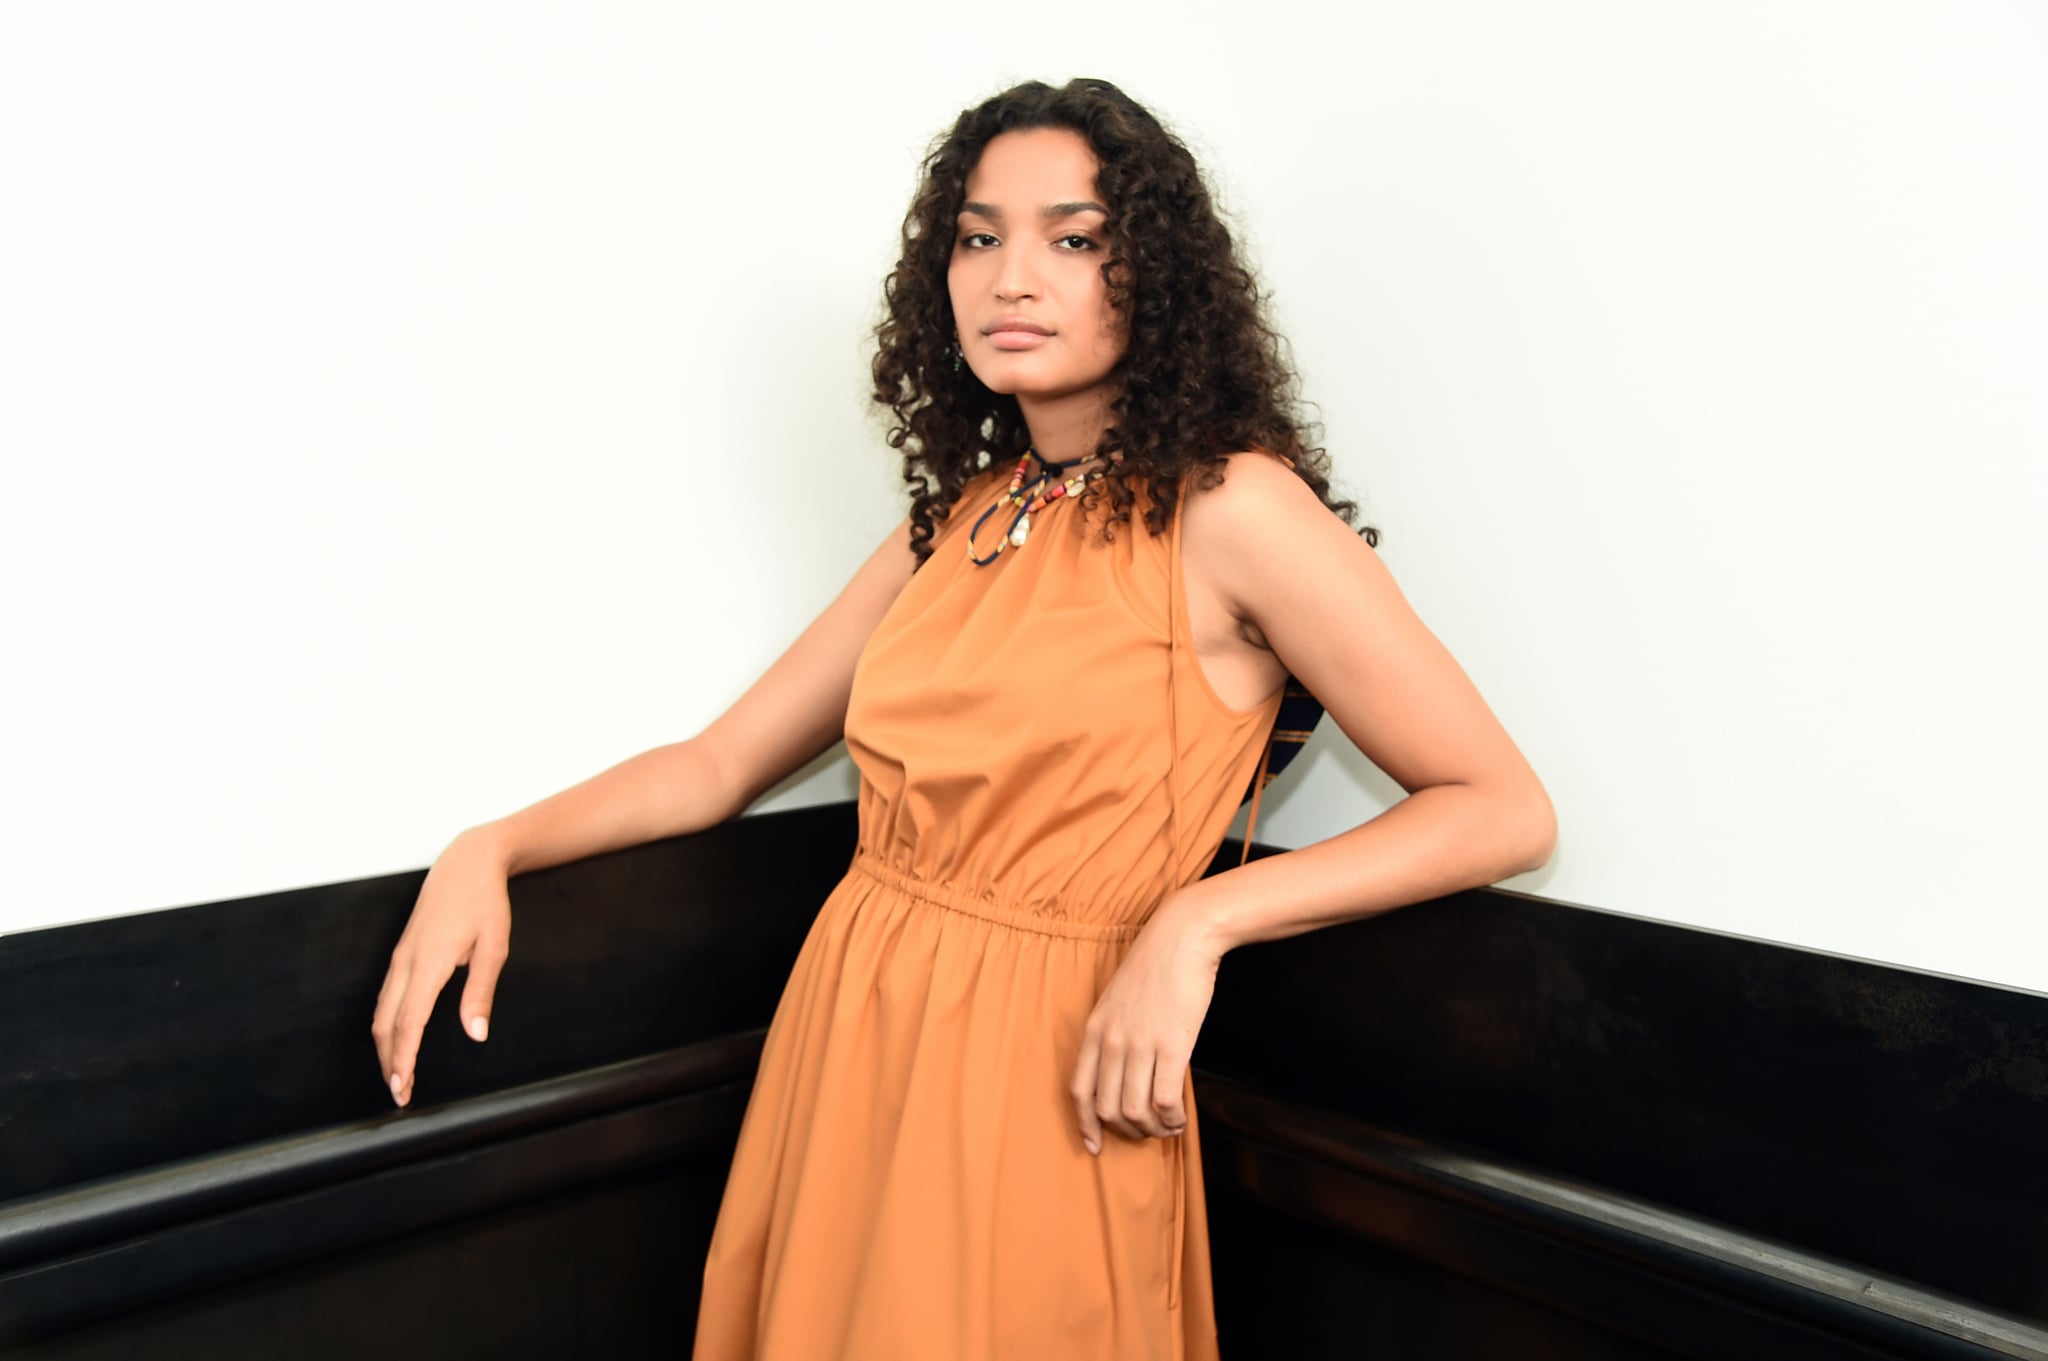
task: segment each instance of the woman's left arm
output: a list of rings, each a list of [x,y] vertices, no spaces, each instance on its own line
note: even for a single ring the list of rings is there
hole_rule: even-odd
[[[1098,1152],[1103,1124],[1129,1137],[1172,1136],[1186,1126],[1182,1095],[1186,1069],[1223,954],[1242,944],[1281,938],[1498,881],[1542,866],[1552,855],[1556,832],[1553,808],[1538,778],[1454,658],[1416,616],[1375,551],[1323,505],[1306,483],[1274,459],[1255,454],[1232,457],[1223,486],[1191,494],[1183,512],[1183,563],[1199,563],[1205,575],[1364,754],[1409,794],[1402,802],[1345,833],[1198,880],[1158,906],[1099,1000],[1086,1029],[1072,1088],[1084,1143]]]

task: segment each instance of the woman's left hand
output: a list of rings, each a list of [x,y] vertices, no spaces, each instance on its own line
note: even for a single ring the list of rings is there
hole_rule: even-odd
[[[1133,1139],[1177,1136],[1187,1127],[1183,1090],[1194,1043],[1209,1006],[1222,953],[1193,921],[1173,911],[1171,901],[1156,908],[1103,992],[1087,1022],[1071,1088],[1084,1144],[1092,1155],[1100,1152],[1103,1125]]]

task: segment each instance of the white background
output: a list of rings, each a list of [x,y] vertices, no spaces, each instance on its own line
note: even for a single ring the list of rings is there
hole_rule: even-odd
[[[1022,78],[1108,77],[1165,118],[1201,159],[1269,291],[1339,471],[1414,605],[1469,671],[1554,793],[1563,835],[1552,865],[1509,886],[1578,904],[2048,990],[2041,892],[2048,335],[2048,11],[2033,3],[1457,3],[944,7],[366,4],[326,8],[191,1],[0,8],[0,671],[9,931],[423,867],[452,834],[705,725],[763,670],[898,518],[897,460],[868,409],[868,338],[923,150],[960,109]],[[1399,793],[1327,724],[1261,817],[1260,837],[1297,846],[1372,816]],[[852,796],[842,756],[791,780],[763,808]]]

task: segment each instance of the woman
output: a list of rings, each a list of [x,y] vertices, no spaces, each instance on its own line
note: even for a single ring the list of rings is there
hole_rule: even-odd
[[[697,1358],[1199,1358],[1217,1355],[1189,1058],[1224,952],[1509,877],[1548,860],[1555,826],[1545,791],[1466,677],[1408,607],[1290,414],[1289,374],[1189,152],[1113,85],[1079,79],[1060,89],[1028,82],[964,113],[927,160],[877,334],[876,399],[895,412],[912,509],[833,602],[739,701],[696,738],[643,754],[522,812],[461,834],[431,869],[379,1000],[374,1030],[395,1101],[409,1101],[421,1025],[455,966],[469,965],[460,1014],[481,1041],[509,934],[507,875],[717,824],[843,736],[861,773],[859,850],[807,937],[768,1035],[706,1269]],[[1289,672],[1411,797],[1347,834],[1202,879],[1244,787],[1256,777]]]

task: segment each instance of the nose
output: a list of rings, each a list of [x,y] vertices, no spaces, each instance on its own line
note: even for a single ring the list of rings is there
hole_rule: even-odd
[[[1038,276],[1032,264],[1032,254],[1028,246],[1020,243],[1005,242],[1001,248],[1000,267],[997,273],[995,291],[997,298],[1007,304],[1028,296],[1035,296],[1040,285]]]

